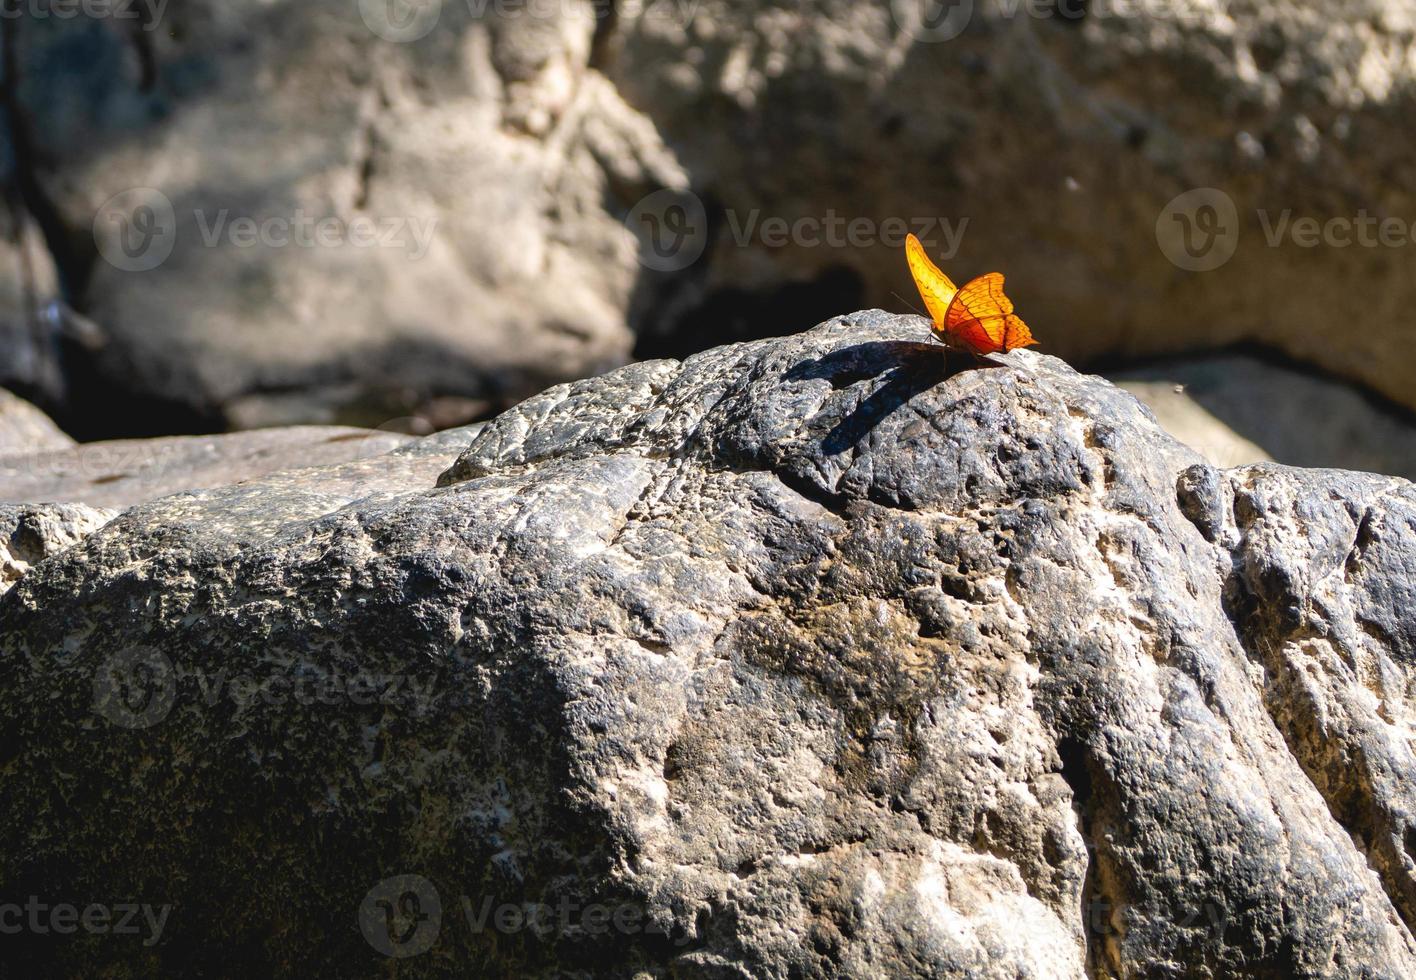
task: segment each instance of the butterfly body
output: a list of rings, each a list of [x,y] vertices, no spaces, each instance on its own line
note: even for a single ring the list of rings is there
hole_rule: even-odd
[[[1005,352],[1037,343],[1026,324],[1014,311],[1014,305],[1004,292],[1004,275],[992,272],[968,281],[963,287],[957,287],[929,258],[918,238],[910,234],[906,246],[908,263],[914,280],[933,322],[933,332],[944,344],[963,348],[976,355]]]

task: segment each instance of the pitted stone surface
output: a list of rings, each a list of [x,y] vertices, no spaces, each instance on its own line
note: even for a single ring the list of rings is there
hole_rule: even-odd
[[[0,602],[2,794],[27,815],[0,826],[3,892],[132,897],[175,906],[160,945],[22,939],[18,962],[141,973],[208,968],[375,974],[390,967],[376,943],[424,932],[414,913],[441,912],[427,949],[396,964],[406,975],[605,976],[1406,976],[1416,971],[1411,730],[1416,489],[1401,480],[1264,465],[1221,472],[1169,437],[1129,394],[1027,350],[979,366],[930,342],[924,321],[872,311],[835,319],[803,334],[639,365],[537,395],[478,430],[442,435],[373,458],[144,503],[26,575]],[[519,930],[477,914],[505,904],[580,910]],[[431,890],[361,921],[358,909],[412,874]],[[147,698],[104,695],[143,664]],[[325,700],[289,696],[305,680],[332,684]],[[383,678],[379,697],[356,698],[352,677]],[[625,911],[618,923],[587,919],[588,907]]]

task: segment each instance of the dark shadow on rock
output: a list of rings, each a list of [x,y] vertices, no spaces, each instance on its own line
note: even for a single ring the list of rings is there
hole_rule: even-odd
[[[959,374],[972,370],[1006,367],[1000,363],[975,358],[971,355],[948,349],[938,344],[902,341],[877,341],[845,347],[821,357],[800,362],[785,374],[786,380],[825,379],[838,390],[864,380],[884,376],[883,382],[842,419],[823,439],[822,448],[828,455],[835,455],[858,444],[883,419],[917,395]]]

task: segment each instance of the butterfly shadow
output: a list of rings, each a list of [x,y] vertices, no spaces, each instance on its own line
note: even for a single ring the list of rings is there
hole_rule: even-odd
[[[785,374],[787,380],[826,379],[837,391],[866,379],[884,377],[884,381],[822,439],[822,448],[829,455],[838,454],[860,443],[879,422],[919,394],[967,371],[1005,367],[1007,365],[949,349],[939,344],[904,341],[873,341],[842,348],[820,357],[799,362]]]

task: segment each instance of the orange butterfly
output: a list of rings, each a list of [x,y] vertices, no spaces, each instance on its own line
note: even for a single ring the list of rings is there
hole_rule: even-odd
[[[1004,352],[1037,344],[1025,322],[1014,313],[1014,305],[1003,291],[1004,275],[992,272],[971,280],[960,289],[931,261],[917,236],[909,233],[906,245],[908,263],[915,282],[933,321],[933,332],[944,343],[958,345],[976,355]]]

